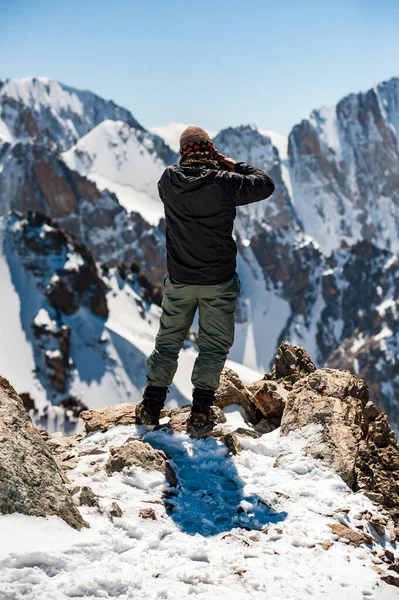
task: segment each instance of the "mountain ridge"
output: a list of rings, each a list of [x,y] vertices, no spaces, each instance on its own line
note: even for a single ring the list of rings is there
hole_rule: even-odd
[[[399,302],[395,262],[399,224],[397,203],[399,147],[394,124],[399,117],[399,79],[395,78],[368,92],[346,96],[332,109],[317,109],[293,128],[289,138],[287,159],[271,138],[252,125],[223,129],[214,140],[222,153],[251,162],[271,173],[277,189],[269,201],[238,210],[235,233],[238,247],[238,270],[243,284],[237,314],[236,341],[230,357],[257,371],[267,370],[281,339],[307,346],[320,366],[333,360],[334,365],[357,370],[375,387],[377,400],[398,426],[398,404],[399,374],[392,365],[392,358],[399,355],[398,329],[394,321]],[[78,124],[79,94],[72,101],[69,87],[46,81],[36,83],[24,106],[16,91],[13,96],[0,89],[0,210],[3,215],[10,208],[26,213],[29,209],[47,214],[86,245],[96,261],[111,269],[122,262],[127,273],[133,261],[153,285],[161,285],[165,274],[165,221],[141,211],[150,209],[148,190],[155,200],[158,173],[177,156],[154,136],[139,126],[131,113],[86,91],[89,113]],[[74,130],[62,120],[62,109],[73,116],[77,124]],[[51,94],[57,98],[55,116],[47,111]],[[139,158],[126,150],[131,139]],[[134,197],[123,198],[127,182]],[[371,277],[356,277],[356,268],[360,268]],[[5,126],[15,139],[1,137]],[[371,280],[381,292],[370,293]],[[378,370],[371,357],[378,355]],[[112,133],[106,127],[110,114]],[[44,94],[45,104],[36,104]],[[91,147],[88,142],[92,136],[95,140]]]

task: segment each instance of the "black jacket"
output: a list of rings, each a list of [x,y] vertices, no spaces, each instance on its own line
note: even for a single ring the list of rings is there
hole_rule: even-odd
[[[268,175],[244,162],[238,162],[234,172],[213,169],[206,166],[185,166],[175,165],[166,169],[158,184],[159,195],[164,204],[166,221],[167,266],[171,278],[179,282],[191,284],[213,284],[222,282],[232,277],[235,271],[237,248],[232,235],[237,206],[245,205],[268,198],[274,192],[274,183]]]

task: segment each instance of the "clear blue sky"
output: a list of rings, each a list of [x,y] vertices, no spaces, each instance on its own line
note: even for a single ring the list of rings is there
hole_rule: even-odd
[[[130,109],[138,120],[146,126],[161,125],[174,121],[199,124],[212,130],[226,126],[252,122],[263,128],[285,133],[317,106],[334,103],[347,93],[367,89],[375,83],[399,74],[399,0],[197,0],[0,0],[0,79],[24,77],[30,75],[47,76],[79,88],[89,89]]]

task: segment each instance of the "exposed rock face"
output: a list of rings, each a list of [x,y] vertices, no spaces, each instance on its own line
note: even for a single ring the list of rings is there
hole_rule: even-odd
[[[150,161],[157,161],[162,165],[170,164],[175,158],[174,154],[161,138],[145,130],[128,111],[89,92],[76,90],[54,81],[39,78],[31,80],[28,100],[26,96],[26,82],[13,81],[0,83],[0,117],[11,140],[0,138],[0,215],[4,215],[9,210],[18,210],[25,213],[29,210],[42,212],[58,221],[62,228],[69,231],[90,249],[96,261],[115,266],[120,260],[128,264],[134,260],[141,264],[144,274],[155,283],[161,283],[165,272],[164,236],[160,229],[153,228],[136,213],[128,214],[113,194],[98,189],[95,184],[68,167],[61,158],[61,154],[89,132],[106,121],[116,123],[138,139],[142,153],[148,153]],[[148,183],[156,189],[156,181]]]
[[[34,427],[28,416],[21,400],[6,379],[0,377],[0,512],[4,514],[18,512],[34,516],[56,515],[60,517],[73,527],[79,529],[86,524],[74,504],[63,482],[63,478],[47,444],[39,433]]]
[[[385,506],[396,522],[399,535],[399,450],[396,437],[389,424],[387,417],[379,413],[370,423],[366,435],[361,441],[359,447],[359,452],[356,462],[355,487],[366,494],[373,500]]]
[[[108,309],[106,297],[106,286],[98,272],[92,256],[84,246],[67,233],[60,229],[58,225],[42,214],[29,212],[25,218],[20,214],[12,214],[8,218],[4,248],[11,264],[18,264],[18,269],[22,266],[28,279],[35,282],[36,289],[43,297],[42,307],[33,317],[30,325],[33,333],[32,340],[37,371],[39,377],[49,390],[54,393],[54,401],[67,392],[72,364],[70,353],[72,332],[70,326],[65,324],[65,316],[76,313],[81,307],[87,308],[95,315],[104,319],[108,317]],[[32,308],[28,306],[25,314],[32,314]],[[29,298],[21,298],[21,302],[29,303]]]
[[[56,320],[52,320],[44,308],[40,310],[32,325],[33,330],[37,343],[37,358],[41,365],[42,370],[47,372],[49,378],[52,385],[58,392],[65,392],[69,371],[70,349],[70,341],[71,333],[70,328],[66,325],[60,325]]]
[[[310,424],[317,424],[321,426],[321,437],[320,441],[307,450],[315,457],[320,458],[342,477],[349,486],[353,486],[355,481],[355,467],[359,444],[362,437],[362,427],[367,426],[363,421],[363,410],[368,400],[368,390],[366,384],[346,371],[336,371],[324,368],[316,371],[295,383],[292,390],[287,397],[285,410],[282,418],[281,429],[282,436]]]
[[[350,245],[362,238],[380,247],[391,247],[392,251],[398,252],[399,147],[398,143],[399,133],[398,118],[399,78],[395,77],[389,81],[384,82],[364,93],[348,95],[335,106],[316,110],[307,118],[293,128],[289,138],[289,153],[295,202],[296,207],[305,224],[305,231],[317,239],[327,255],[343,238]],[[312,219],[305,219],[307,214],[312,214]]]
[[[304,377],[297,376],[297,380],[289,390],[281,423],[281,434],[285,435],[311,424],[319,426],[319,438],[308,447],[307,451],[337,472],[352,489],[362,491],[374,501],[382,505],[395,521],[397,534],[399,533],[399,485],[397,475],[399,464],[399,448],[396,437],[385,415],[380,412],[370,399],[369,390],[365,382],[349,372],[335,369],[323,368],[314,371]],[[283,353],[288,352],[291,357],[295,354],[295,347],[279,347]],[[298,359],[302,358],[300,353]]]
[[[116,472],[120,472],[126,467],[139,467],[149,470],[154,470],[162,472],[171,486],[174,487],[177,485],[177,478],[174,471],[168,462],[166,454],[162,451],[154,449],[150,444],[141,440],[132,440],[126,442],[121,446],[111,448],[111,454],[106,464],[106,470],[109,476]]]
[[[108,309],[105,294],[105,284],[98,274],[93,258],[84,245],[78,242],[69,234],[61,230],[57,224],[43,214],[29,212],[26,218],[19,214],[13,214],[10,218],[9,234],[8,239],[14,251],[18,253],[25,268],[34,275],[38,282],[39,287],[45,291],[50,305],[66,314],[74,314],[80,306],[85,306],[98,316],[108,318]]]

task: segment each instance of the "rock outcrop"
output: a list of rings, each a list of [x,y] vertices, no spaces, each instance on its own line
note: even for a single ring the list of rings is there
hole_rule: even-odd
[[[43,438],[35,428],[30,419],[21,400],[8,381],[0,377],[0,513],[7,514],[18,512],[28,515],[37,516],[55,515],[60,517],[73,527],[79,529],[83,527],[85,523],[78,510],[73,503],[68,491],[64,484],[63,477],[49,448]]]
[[[107,473],[110,477],[114,472],[121,472],[124,468],[135,467],[140,467],[147,470],[154,470],[159,471],[164,474],[169,484],[174,488],[177,484],[177,478],[175,473],[168,461],[165,453],[152,447],[149,443],[140,439],[127,441],[121,446],[111,448],[110,455],[105,467]]]
[[[300,373],[299,367],[303,359],[303,349],[287,345],[280,345],[280,353],[288,353],[290,362],[297,354],[298,358],[297,382],[290,384],[281,423],[281,435],[287,435],[310,425],[316,426],[318,434],[306,450],[313,456],[321,460],[330,468],[337,472],[354,491],[362,491],[374,501],[380,504],[395,521],[397,534],[399,534],[399,485],[397,475],[399,467],[399,448],[396,437],[386,416],[378,410],[371,400],[368,387],[364,381],[347,371],[325,368],[315,370],[307,375]],[[297,370],[294,361],[293,371]]]
[[[67,315],[75,313],[81,306],[85,306],[98,316],[104,318],[108,318],[108,308],[105,294],[106,287],[104,282],[99,275],[92,255],[83,244],[75,240],[72,235],[61,230],[57,223],[41,213],[28,212],[26,217],[19,213],[12,214],[9,218],[8,241],[19,257],[26,270],[33,274],[39,285],[44,291],[50,305]]]
[[[281,424],[281,434],[285,435],[311,424],[320,425],[320,440],[307,449],[315,458],[320,458],[342,477],[351,488],[355,482],[355,468],[359,445],[363,435],[363,431],[367,429],[368,423],[364,413],[368,398],[368,390],[366,384],[348,372],[323,368],[315,371],[306,377],[299,379],[287,396],[286,404]]]

